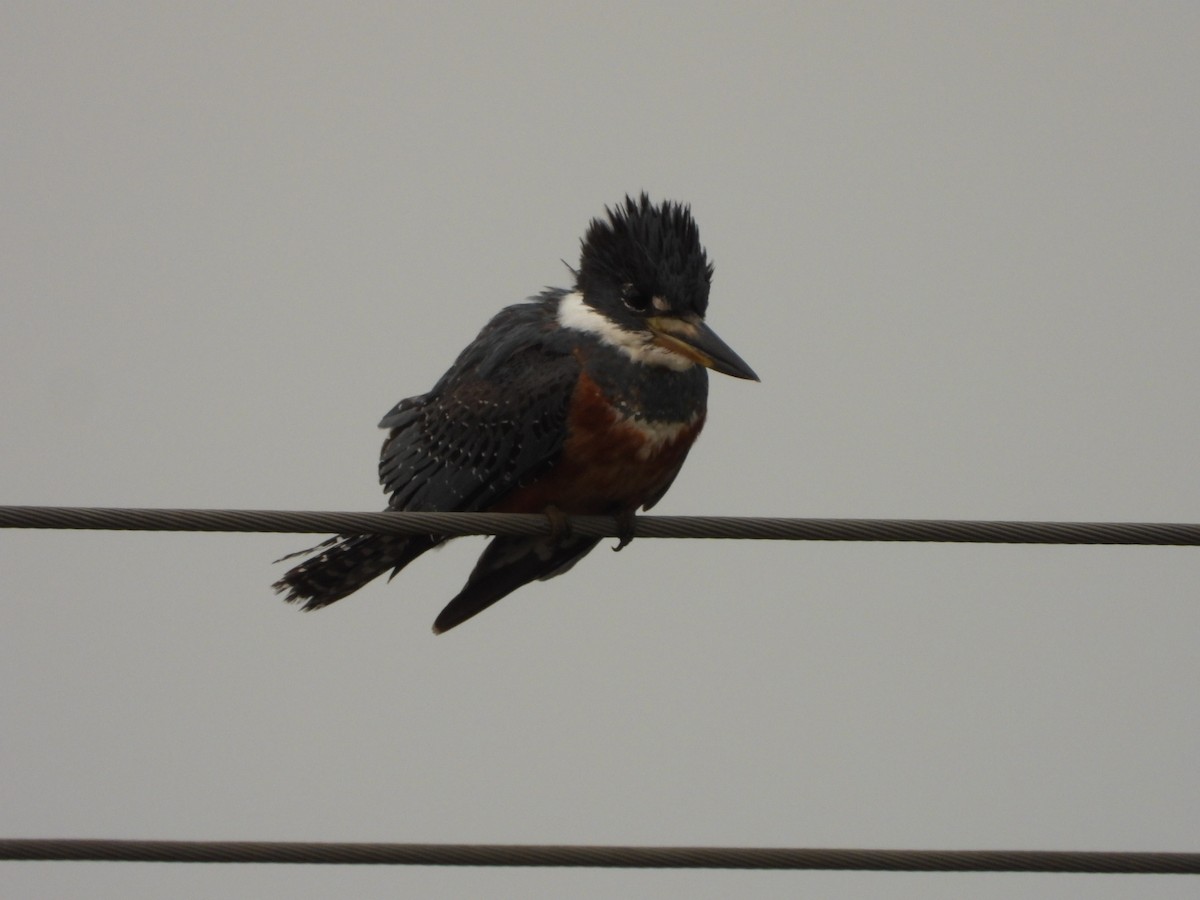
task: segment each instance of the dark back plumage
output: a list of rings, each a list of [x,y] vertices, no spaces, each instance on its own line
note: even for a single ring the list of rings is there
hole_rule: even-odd
[[[482,511],[520,483],[553,463],[564,441],[568,404],[579,369],[568,340],[553,333],[553,311],[562,292],[551,291],[530,302],[505,308],[486,326],[429,393],[401,401],[379,424],[390,431],[383,445],[379,466],[380,481],[390,496],[389,508],[408,511]]]

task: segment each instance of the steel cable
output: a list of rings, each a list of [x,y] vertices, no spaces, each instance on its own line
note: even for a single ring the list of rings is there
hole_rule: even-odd
[[[313,843],[302,842],[34,839],[0,839],[0,860],[165,862],[184,863],[269,863],[458,866],[646,868],[869,870],[890,871],[1200,874],[1200,853],[1057,851],[806,849],[719,847],[666,847],[470,844]]]
[[[971,521],[967,520],[778,518],[764,517],[638,516],[635,533],[638,538],[699,538],[828,541],[969,542],[986,543],[1148,545],[1200,546],[1200,525],[1175,523]],[[533,514],[438,512],[383,512],[361,513],[217,509],[166,509],[0,506],[0,527],[42,529],[155,530],[206,532],[265,532],[357,534],[390,533],[462,535],[475,534],[535,535],[551,533],[551,522],[546,516]],[[618,522],[607,516],[569,516],[569,528],[576,534],[595,537],[618,537]]]
[[[36,839],[0,839],[0,860],[85,860],[235,863],[286,863],[662,868],[797,869],[1200,874],[1200,853],[1042,851],[949,851],[687,847],[645,847],[267,842],[263,841],[171,841]],[[1018,543],[1200,545],[1200,525],[1168,523],[1101,523],[919,520],[789,519],[785,518],[656,516],[636,519],[638,538],[706,538],[859,541],[916,541]],[[553,524],[542,515],[467,513],[339,513],[239,510],[147,509],[10,506],[0,508],[0,527],[19,528],[257,532],[497,534],[549,534]],[[617,537],[617,522],[608,517],[570,516],[570,529],[583,536]]]

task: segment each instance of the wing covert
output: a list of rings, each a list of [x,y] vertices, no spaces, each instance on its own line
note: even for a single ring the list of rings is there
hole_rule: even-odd
[[[391,509],[476,511],[488,507],[528,476],[554,463],[564,444],[570,398],[581,369],[574,356],[548,343],[537,304],[507,308],[487,326],[430,393],[402,401],[380,423],[392,430],[384,443],[379,466],[380,481],[390,495]]]

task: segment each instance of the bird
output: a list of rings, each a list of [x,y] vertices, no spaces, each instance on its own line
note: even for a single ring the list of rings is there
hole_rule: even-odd
[[[463,588],[436,617],[432,630],[440,634],[466,621],[523,585],[564,574],[595,547],[601,539],[570,534],[568,515],[612,515],[621,523],[619,549],[632,539],[635,510],[652,508],[670,488],[706,420],[709,370],[756,382],[760,378],[705,322],[713,271],[689,205],[667,200],[656,204],[643,192],[609,207],[586,228],[572,288],[549,288],[496,314],[429,392],[402,400],[378,424],[387,431],[379,460],[379,477],[392,510],[545,513],[556,525],[549,536],[496,536],[487,544]],[[274,589],[306,610],[322,608],[354,592],[387,571],[393,577],[417,557],[449,540],[444,535],[341,535],[284,558],[313,554],[277,580]]]

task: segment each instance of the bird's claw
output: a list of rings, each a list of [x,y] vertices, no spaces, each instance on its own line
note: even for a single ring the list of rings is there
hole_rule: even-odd
[[[570,521],[566,514],[559,507],[549,504],[543,511],[550,524],[550,540],[554,543],[558,543],[570,537],[572,531]]]
[[[636,526],[636,517],[634,511],[630,510],[616,515],[618,544],[612,548],[614,552],[618,552],[630,543],[631,543],[635,536]]]

